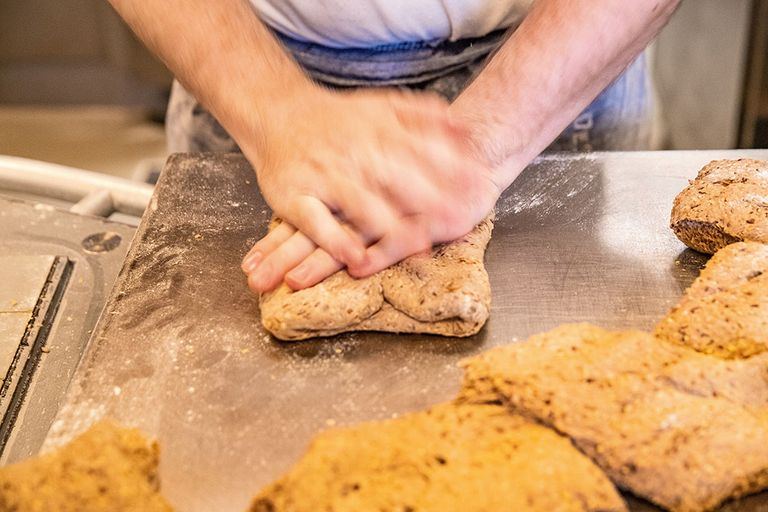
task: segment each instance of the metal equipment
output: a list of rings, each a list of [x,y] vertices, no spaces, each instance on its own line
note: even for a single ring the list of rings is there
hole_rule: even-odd
[[[680,244],[667,226],[673,198],[702,165],[713,159],[743,157],[768,158],[768,151],[706,151],[698,152],[600,153],[573,156],[555,155],[538,158],[499,200],[495,231],[486,256],[493,292],[491,320],[478,335],[465,339],[371,333],[359,333],[297,343],[280,343],[260,327],[257,300],[248,290],[239,268],[240,258],[266,229],[270,213],[257,191],[254,173],[241,155],[175,155],[168,162],[56,420],[45,442],[48,448],[65,442],[100,418],[109,416],[158,438],[161,446],[161,477],[165,496],[182,512],[244,510],[251,496],[294,464],[314,434],[327,427],[395,416],[453,398],[462,376],[456,361],[491,347],[511,343],[565,322],[589,321],[608,328],[651,328],[690,284],[706,259]],[[743,500],[738,509],[755,512],[768,503],[766,495]],[[633,510],[655,510],[633,500]]]

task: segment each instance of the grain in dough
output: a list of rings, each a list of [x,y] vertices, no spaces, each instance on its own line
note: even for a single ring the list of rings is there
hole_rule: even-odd
[[[617,485],[674,512],[689,512],[713,509],[726,499],[758,491],[768,486],[768,353],[745,360],[726,360],[658,340],[648,333],[636,331],[612,332],[587,324],[571,324],[531,337],[527,341],[494,349],[463,362],[465,374],[460,400],[467,403],[503,402],[511,412],[533,418],[571,438],[574,444],[599,465]]]
[[[324,510],[339,512],[379,511],[444,512],[448,511],[479,512],[514,510],[557,512],[575,511],[626,511],[624,503],[607,477],[586,457],[573,447],[569,440],[544,427],[508,412],[499,405],[468,405],[442,404],[425,411],[406,415],[400,418],[327,431],[316,436],[303,458],[284,476],[261,491],[252,503],[251,512],[313,512]]]
[[[265,328],[277,338],[285,340],[297,340],[320,336],[328,336],[348,331],[381,331],[401,333],[428,333],[449,336],[469,336],[479,331],[487,320],[490,308],[490,284],[483,262],[484,253],[492,232],[492,218],[488,217],[467,235],[457,241],[435,247],[429,255],[414,255],[389,268],[363,279],[354,279],[343,269],[311,288],[293,292],[284,284],[260,297],[261,319]]]

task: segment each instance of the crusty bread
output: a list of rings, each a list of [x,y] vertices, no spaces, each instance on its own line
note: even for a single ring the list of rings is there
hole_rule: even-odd
[[[768,245],[754,242],[739,242],[719,250],[711,259],[677,305],[656,326],[655,333],[657,337],[693,348],[698,351],[726,358],[748,357],[768,350]]]
[[[0,511],[41,512],[105,512],[109,511],[142,512],[169,512],[173,510],[159,493],[158,462],[158,448],[156,444],[149,444],[137,430],[122,428],[111,422],[102,421],[54,453],[34,458],[0,469]]]
[[[445,404],[395,419],[328,431],[317,435],[303,458],[283,477],[263,490],[253,501],[251,512],[308,512],[327,511],[342,512],[383,511],[442,512],[451,511],[474,512],[502,511],[555,512],[600,511],[605,512],[626,510],[624,503],[607,477],[566,439],[552,430],[518,416],[512,415],[499,405],[466,405]]]
[[[691,248],[700,252],[711,254],[728,244],[740,241],[753,241],[768,243],[768,162],[750,159],[712,161],[700,170],[697,177],[675,198],[671,216],[671,227],[679,239]]]
[[[691,512],[712,509],[725,499],[768,488],[768,353],[744,360],[726,360],[702,354],[681,346],[658,340],[648,333],[636,331],[610,332],[588,324],[565,325],[524,341],[493,349],[462,363],[466,370],[461,399],[469,403],[503,402],[513,413],[530,417],[570,437],[576,446],[595,461],[616,484],[675,512]]]

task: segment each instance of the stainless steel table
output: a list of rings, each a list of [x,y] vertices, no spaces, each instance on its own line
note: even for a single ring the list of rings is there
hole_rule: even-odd
[[[296,461],[314,433],[329,426],[394,416],[452,398],[460,381],[457,360],[497,345],[511,343],[564,322],[589,321],[610,328],[650,328],[678,298],[695,277],[706,258],[685,248],[667,227],[673,197],[710,159],[749,156],[768,159],[768,151],[707,151],[592,154],[578,157],[557,155],[540,158],[529,167],[498,202],[498,220],[486,257],[493,290],[493,307],[490,322],[477,336],[466,339],[368,333],[297,343],[278,343],[260,328],[256,298],[250,294],[238,267],[241,256],[265,230],[270,214],[257,191],[253,173],[242,156],[177,155],[168,162],[63,407],[46,441],[49,447],[65,441],[101,417],[110,416],[159,438],[162,449],[161,474],[165,493],[180,511],[242,511],[252,495]],[[742,510],[757,510],[767,499],[757,498],[740,506]]]

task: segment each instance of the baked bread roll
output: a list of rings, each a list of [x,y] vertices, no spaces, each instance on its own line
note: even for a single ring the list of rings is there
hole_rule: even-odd
[[[768,162],[750,159],[712,161],[700,170],[697,177],[675,198],[671,216],[671,227],[679,239],[689,247],[697,251],[710,254],[731,243],[742,241],[752,241],[768,243]]]

